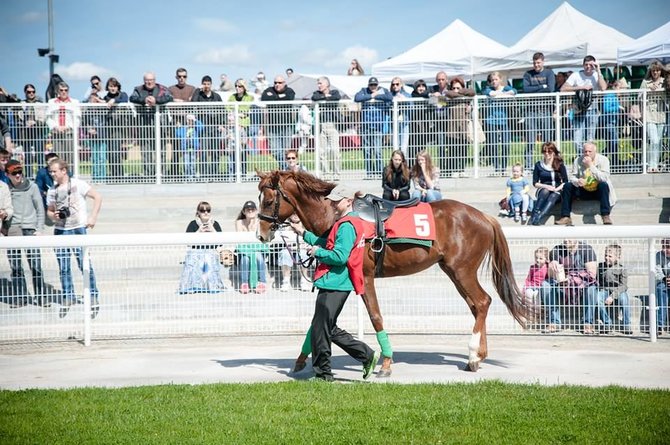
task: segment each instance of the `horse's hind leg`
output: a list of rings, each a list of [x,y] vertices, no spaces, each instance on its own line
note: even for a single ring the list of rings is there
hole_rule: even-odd
[[[486,319],[491,302],[491,298],[484,290],[480,284],[477,276],[477,272],[465,267],[454,269],[447,269],[445,265],[440,264],[440,266],[451,278],[459,292],[468,305],[475,319],[471,338],[468,344],[469,353],[468,364],[466,370],[473,371],[477,371],[482,360],[486,358],[488,354],[487,348],[486,325]]]
[[[364,302],[373,326],[376,332],[376,336],[382,352],[382,366],[376,377],[389,377],[392,372],[391,366],[392,362],[392,347],[383,326],[383,319],[379,307],[373,280],[366,280],[365,291],[367,292],[362,297]]]

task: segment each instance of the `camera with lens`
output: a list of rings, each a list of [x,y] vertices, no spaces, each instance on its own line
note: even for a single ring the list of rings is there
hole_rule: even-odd
[[[63,219],[63,220],[71,216],[71,212],[69,207],[61,207],[61,208],[56,211],[58,212],[56,212],[59,218],[59,219]]]

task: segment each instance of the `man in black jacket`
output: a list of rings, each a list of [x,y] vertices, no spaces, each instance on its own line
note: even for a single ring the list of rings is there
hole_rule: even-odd
[[[291,148],[292,137],[297,117],[295,107],[291,105],[272,104],[267,107],[266,113],[265,126],[271,153],[278,162],[280,170],[286,170],[286,165],[284,158],[284,154],[287,149]],[[279,75],[275,77],[273,86],[266,89],[262,92],[261,101],[293,101],[295,98],[295,91],[286,85],[286,81],[283,76]]]
[[[172,102],[173,98],[166,87],[156,83],[155,73],[151,72],[146,72],[143,77],[143,85],[135,87],[133,92],[129,99],[130,102],[139,105],[138,111],[140,123],[140,136],[141,152],[145,176],[155,176],[155,145],[153,144],[155,127],[155,118],[156,112],[162,105]]]
[[[204,130],[201,140],[201,156],[199,160],[203,174],[212,179],[217,179],[219,172],[220,157],[221,153],[220,140],[218,129],[224,122],[224,111],[223,104],[220,106],[197,106],[196,113],[199,119],[204,125]],[[204,75],[201,82],[201,87],[196,89],[191,98],[191,102],[214,102],[221,103],[222,99],[220,95],[212,90],[212,78],[208,75]]]

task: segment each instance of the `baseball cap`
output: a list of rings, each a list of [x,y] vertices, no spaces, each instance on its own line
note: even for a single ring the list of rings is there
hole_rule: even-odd
[[[20,161],[13,159],[8,161],[5,167],[5,170],[11,175],[23,171],[23,167]]]
[[[257,208],[256,203],[253,201],[246,201],[243,206],[243,210],[249,209],[253,209],[256,210]]]
[[[339,184],[331,191],[329,195],[326,196],[326,199],[337,202],[345,198],[351,199],[355,199],[356,192],[350,189],[343,184]]]
[[[375,77],[370,77],[368,82],[368,86],[369,85],[375,84],[378,85],[379,83],[378,79]]]

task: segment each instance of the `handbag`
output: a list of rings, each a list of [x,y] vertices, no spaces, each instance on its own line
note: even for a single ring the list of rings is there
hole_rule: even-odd
[[[472,119],[467,119],[467,139],[468,143],[474,143],[475,137],[475,131],[476,131],[478,143],[482,143],[486,141],[485,133],[484,133],[481,121],[477,120],[476,124]]]
[[[557,268],[556,276],[554,278],[557,282],[562,283],[567,282],[568,278],[566,274],[565,269],[563,265],[559,264]]]

